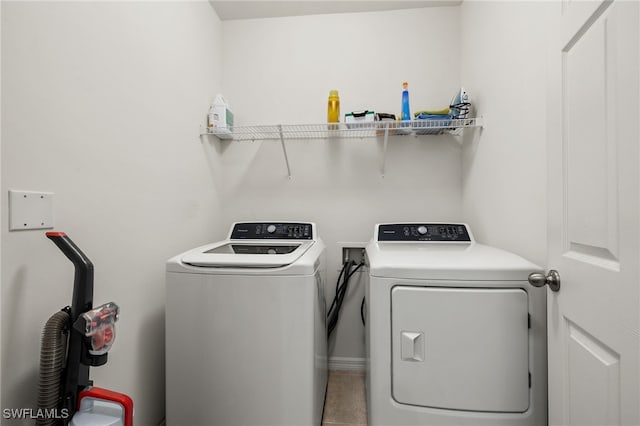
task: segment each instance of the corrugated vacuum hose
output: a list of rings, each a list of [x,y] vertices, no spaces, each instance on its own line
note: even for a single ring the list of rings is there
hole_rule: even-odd
[[[58,311],[48,319],[43,330],[41,343],[40,364],[40,369],[37,404],[39,410],[51,412],[59,408],[61,394],[62,379],[66,361],[67,337],[68,337],[70,317],[68,313],[64,311]],[[54,416],[47,418],[49,416],[38,416],[36,423],[37,426],[55,426],[58,421]]]

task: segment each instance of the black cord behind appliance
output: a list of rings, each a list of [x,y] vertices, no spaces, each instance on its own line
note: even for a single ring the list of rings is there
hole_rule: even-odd
[[[347,290],[350,278],[365,264],[363,263],[357,264],[351,260],[344,263],[336,283],[336,293],[327,314],[328,328],[328,335],[331,335],[337,325],[338,319]]]

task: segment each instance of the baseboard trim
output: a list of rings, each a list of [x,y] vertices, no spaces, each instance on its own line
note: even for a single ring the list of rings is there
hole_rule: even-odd
[[[328,361],[328,369],[333,370],[364,371],[366,370],[366,358],[341,357],[330,357]]]

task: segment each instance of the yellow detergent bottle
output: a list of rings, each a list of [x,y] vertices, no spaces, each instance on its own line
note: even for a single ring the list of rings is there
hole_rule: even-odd
[[[328,103],[328,120],[327,118],[328,123],[338,123],[340,115],[340,102],[338,92],[337,90],[331,90],[329,94]]]

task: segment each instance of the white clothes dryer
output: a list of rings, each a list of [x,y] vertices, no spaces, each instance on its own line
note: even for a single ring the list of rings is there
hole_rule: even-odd
[[[514,254],[475,242],[467,225],[460,223],[400,223],[376,225],[373,239],[366,248],[370,279],[365,289],[367,369],[366,387],[369,425],[541,426],[547,423],[546,290],[529,286],[527,279],[530,272],[540,272],[541,268]]]
[[[313,223],[269,222],[233,223],[228,239],[194,249],[170,259],[167,264],[166,339],[166,422],[170,426],[320,425],[327,382],[327,343],[324,290],[325,268],[324,253],[325,247]]]

